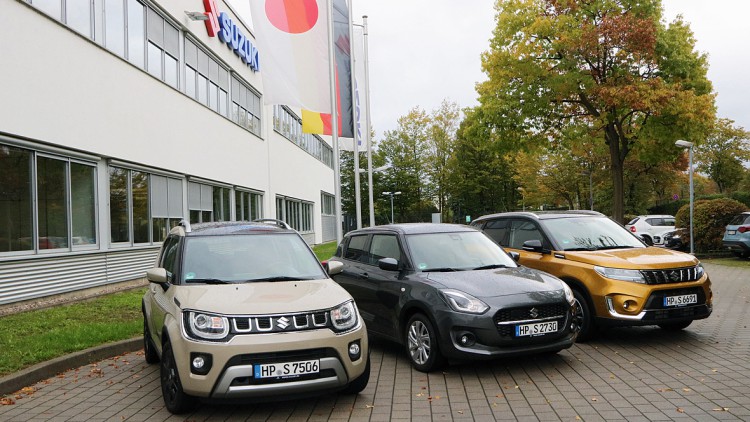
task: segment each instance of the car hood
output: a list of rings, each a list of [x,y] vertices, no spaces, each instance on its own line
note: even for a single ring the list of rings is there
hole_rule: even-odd
[[[440,284],[446,288],[456,289],[470,294],[478,298],[483,298],[556,291],[562,290],[562,282],[555,277],[543,272],[524,267],[487,270],[447,272],[434,272],[426,273],[426,278],[432,282]]]
[[[288,281],[280,282],[259,282],[239,284],[215,285],[207,285],[203,284],[176,286],[175,298],[182,309],[191,309],[228,315],[251,315],[300,312],[332,308],[352,298],[346,291],[333,281],[325,279],[321,280]]]
[[[625,269],[662,269],[686,267],[697,265],[699,262],[694,256],[684,253],[671,250],[654,247],[646,247],[648,248],[618,249],[602,251],[586,251],[562,252],[567,260],[605,267]]]

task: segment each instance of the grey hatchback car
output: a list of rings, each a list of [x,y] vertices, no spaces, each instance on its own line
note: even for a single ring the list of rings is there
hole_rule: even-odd
[[[572,291],[559,279],[546,273],[517,265],[513,258],[481,231],[462,225],[418,223],[389,225],[353,231],[348,233],[329,262],[343,262],[343,271],[332,278],[351,294],[370,333],[404,345],[414,368],[425,373],[436,369],[449,359],[462,360],[486,359],[545,352],[555,353],[574,344],[578,329]]]

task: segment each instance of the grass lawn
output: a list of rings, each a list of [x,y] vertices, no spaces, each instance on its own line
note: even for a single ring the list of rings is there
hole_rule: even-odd
[[[700,258],[701,262],[711,264],[722,265],[726,266],[746,268],[750,268],[750,259],[745,258],[729,257],[721,257],[719,258]]]
[[[141,298],[146,290],[144,288],[107,295],[85,301],[0,317],[0,377],[44,361],[106,343],[132,338],[142,334]],[[328,259],[335,253],[336,241],[312,247],[320,260]]]

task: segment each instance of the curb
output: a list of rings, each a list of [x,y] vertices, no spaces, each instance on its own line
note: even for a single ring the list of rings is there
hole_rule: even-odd
[[[30,386],[38,382],[55,376],[70,369],[86,365],[128,352],[138,351],[143,348],[143,337],[129,339],[97,346],[40,363],[4,377],[0,378],[0,396],[13,393],[25,387]]]

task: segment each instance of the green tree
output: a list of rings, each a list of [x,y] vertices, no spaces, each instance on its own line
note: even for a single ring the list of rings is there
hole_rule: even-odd
[[[460,109],[456,103],[443,100],[439,108],[433,111],[431,117],[431,122],[428,132],[428,156],[427,169],[432,185],[432,197],[443,219],[448,218],[446,206],[449,199],[448,192],[448,178],[449,174],[448,161],[453,153],[456,142],[456,134],[460,120]]]
[[[661,0],[498,0],[497,26],[488,52],[483,55],[483,68],[489,79],[478,85],[479,100],[494,131],[515,142],[548,142],[553,139],[560,139],[568,128],[576,126],[603,142],[608,148],[612,187],[612,216],[619,221],[623,218],[625,160],[632,151],[639,147],[654,153],[638,157],[653,161],[671,160],[679,153],[673,144],[677,138],[699,139],[714,118],[715,108],[711,85],[706,76],[707,57],[694,51],[695,41],[689,27],[679,18],[666,27],[662,22]]]
[[[705,141],[698,145],[695,151],[695,157],[699,170],[703,171],[716,183],[720,193],[734,190],[745,176],[745,170],[743,162],[750,160],[750,149],[747,144],[750,134],[741,127],[734,126],[734,121],[722,118],[717,120],[716,124]]]

